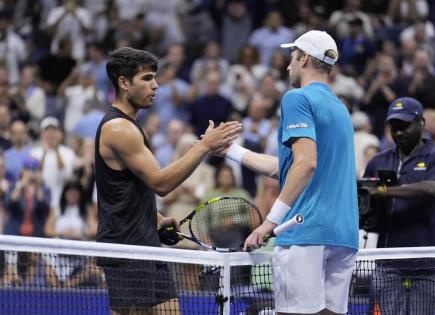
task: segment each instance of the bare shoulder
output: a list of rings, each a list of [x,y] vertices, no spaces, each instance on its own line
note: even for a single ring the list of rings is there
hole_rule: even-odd
[[[138,129],[133,123],[126,119],[120,118],[116,118],[109,121],[104,124],[101,130],[101,137],[104,138],[105,142],[115,143],[118,142],[123,141],[126,139],[134,140],[132,139],[136,137],[142,138],[142,135]]]
[[[133,123],[126,119],[120,118],[116,118],[109,121],[104,124],[101,130],[100,141],[102,148],[110,148],[113,150],[121,152],[128,149],[128,148],[133,149],[136,145],[143,146],[143,137],[141,133],[138,129]]]

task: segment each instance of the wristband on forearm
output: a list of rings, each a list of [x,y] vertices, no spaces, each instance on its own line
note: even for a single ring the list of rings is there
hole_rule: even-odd
[[[229,148],[227,153],[226,156],[227,158],[236,162],[240,164],[242,164],[242,160],[244,155],[248,152],[251,151],[235,143],[233,143]]]
[[[285,217],[291,208],[291,207],[281,201],[282,200],[277,199],[271,209],[267,217],[268,220],[278,225],[282,223]]]

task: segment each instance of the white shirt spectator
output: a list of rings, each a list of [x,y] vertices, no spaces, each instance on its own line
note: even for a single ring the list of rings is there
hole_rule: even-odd
[[[60,169],[58,164],[55,150],[48,150],[45,155],[44,162],[42,166],[42,175],[44,183],[51,190],[51,205],[53,209],[59,209],[59,204],[61,195],[65,182],[72,178],[76,156],[73,150],[64,145],[59,145],[58,150],[64,164],[64,168]],[[32,149],[31,156],[41,161],[44,154],[44,149],[41,145]]]
[[[26,59],[27,55],[27,50],[24,42],[17,34],[10,30],[8,30],[4,40],[0,41],[0,60],[5,63],[8,74],[9,83],[13,85],[18,83],[20,76],[20,63]]]
[[[270,62],[273,53],[282,43],[286,43],[293,42],[294,37],[292,30],[286,27],[280,26],[275,32],[267,27],[263,27],[253,32],[249,39],[249,44],[257,48],[260,54],[261,64],[268,66]]]
[[[352,99],[354,101],[359,101],[362,97],[364,93],[363,89],[354,78],[346,76],[340,73],[334,78],[336,79],[332,82],[330,82],[331,89],[338,95],[342,95]]]
[[[84,113],[84,107],[86,102],[95,98],[95,94],[99,102],[102,102],[104,99],[104,93],[100,91],[96,91],[94,86],[83,87],[82,85],[75,85],[65,89],[66,105],[64,127],[67,132],[71,132]]]
[[[145,13],[145,7],[148,0],[116,0],[116,5],[118,9],[118,11],[119,17],[121,21],[128,20],[132,20],[140,13]]]
[[[61,235],[69,231],[74,231],[78,235],[82,235],[83,238],[84,235],[86,224],[85,220],[81,217],[79,208],[78,204],[73,206],[66,206],[64,214],[59,214],[56,219],[55,226],[56,234]]]
[[[86,42],[85,34],[82,29],[82,26],[88,29],[91,29],[92,23],[92,17],[90,13],[87,9],[81,7],[77,7],[74,14],[68,13],[65,16],[66,10],[64,6],[53,8],[50,12],[47,19],[47,26],[51,27],[58,23],[53,38],[51,46],[51,53],[56,54],[58,50],[58,46],[60,39],[69,36],[73,45],[72,50],[72,57],[77,60],[83,60],[85,56]]]

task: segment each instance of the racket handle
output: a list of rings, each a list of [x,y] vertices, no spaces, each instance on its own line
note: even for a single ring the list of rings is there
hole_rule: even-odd
[[[285,222],[274,228],[274,229],[267,237],[267,239],[277,236],[286,231],[298,225],[303,224],[304,220],[304,218],[302,215],[298,214],[297,214],[289,220]]]

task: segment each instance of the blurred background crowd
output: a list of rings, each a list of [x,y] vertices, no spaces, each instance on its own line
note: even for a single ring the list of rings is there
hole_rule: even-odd
[[[340,54],[339,63],[330,75],[330,84],[351,112],[355,133],[357,172],[361,177],[367,162],[375,153],[392,145],[392,141],[384,126],[387,108],[391,101],[400,96],[411,96],[419,100],[425,108],[427,137],[435,136],[435,71],[434,67],[435,39],[435,2],[427,0],[344,0],[340,1],[308,0],[2,0],[0,7],[0,231],[5,234],[92,240],[96,232],[96,196],[94,180],[94,138],[97,126],[114,97],[114,92],[105,70],[106,56],[112,49],[125,46],[148,50],[158,56],[160,61],[157,79],[159,86],[153,109],[140,111],[138,118],[151,142],[154,153],[163,167],[184,154],[205,130],[210,119],[216,123],[236,119],[243,122],[244,130],[239,140],[242,145],[254,151],[276,154],[280,98],[289,88],[287,68],[289,52],[278,47],[281,43],[290,42],[310,29],[328,30],[337,41]],[[209,158],[176,190],[159,201],[159,208],[165,215],[181,217],[203,200],[219,195],[239,195],[252,200],[264,211],[268,211],[278,194],[278,182],[272,179],[259,177],[247,169],[218,158]]]

